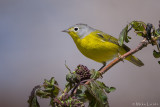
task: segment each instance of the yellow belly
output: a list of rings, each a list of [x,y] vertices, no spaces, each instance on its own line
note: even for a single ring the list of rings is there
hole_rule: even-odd
[[[110,42],[104,41],[100,39],[97,39],[97,38],[90,35],[86,36],[85,38],[78,40],[76,44],[81,53],[85,56],[89,58],[98,62],[106,62],[113,59],[113,58],[117,57],[118,52],[119,48],[119,46]]]

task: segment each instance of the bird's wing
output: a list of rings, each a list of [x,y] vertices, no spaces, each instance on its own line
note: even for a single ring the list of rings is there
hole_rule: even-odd
[[[97,33],[97,36],[104,41],[109,42],[110,42],[119,46],[120,46],[118,43],[118,39],[116,39],[116,38],[112,36],[107,34],[100,31],[100,32]],[[124,44],[122,45],[123,49],[125,49],[127,52],[130,51],[130,48]]]

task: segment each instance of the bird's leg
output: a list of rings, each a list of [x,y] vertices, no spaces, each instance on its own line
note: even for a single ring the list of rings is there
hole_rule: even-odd
[[[99,71],[104,67],[106,66],[106,62],[101,63],[104,65],[98,70]]]

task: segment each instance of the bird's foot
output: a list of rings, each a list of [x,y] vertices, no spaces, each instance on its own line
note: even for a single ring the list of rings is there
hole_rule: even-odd
[[[98,71],[102,70],[106,65],[106,62],[103,62],[103,65]]]
[[[120,53],[118,53],[118,58],[122,61],[124,62],[123,58],[122,58]]]

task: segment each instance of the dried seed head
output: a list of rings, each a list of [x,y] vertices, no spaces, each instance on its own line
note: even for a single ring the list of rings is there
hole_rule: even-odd
[[[79,66],[78,64],[76,71],[75,69],[76,74],[80,75],[80,79],[81,81],[86,79],[90,79],[91,73],[90,75],[90,70],[85,66],[80,64]]]

